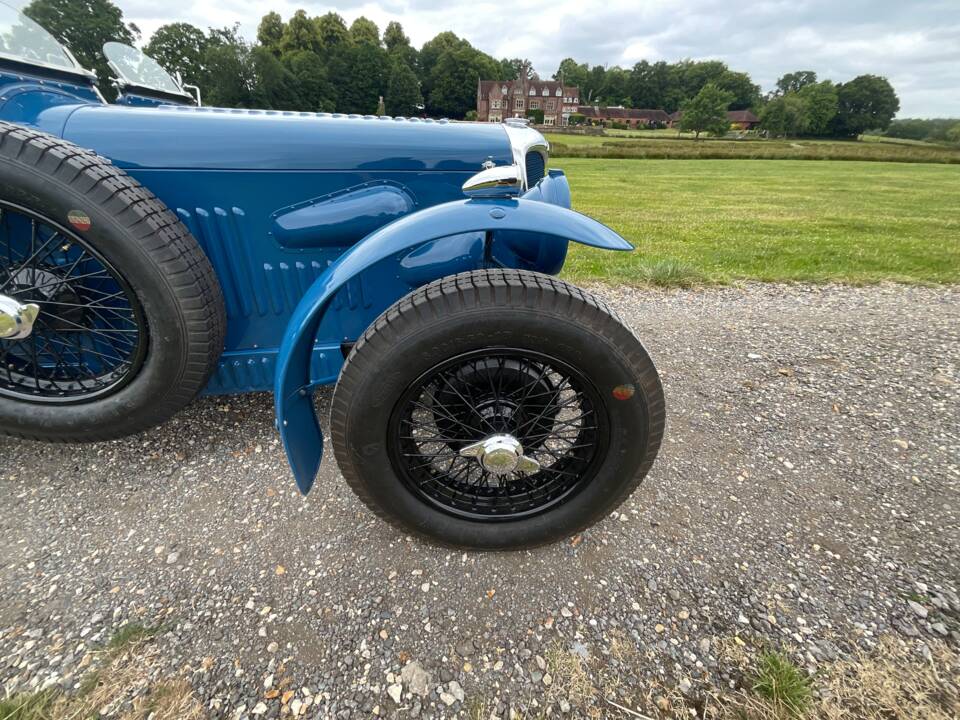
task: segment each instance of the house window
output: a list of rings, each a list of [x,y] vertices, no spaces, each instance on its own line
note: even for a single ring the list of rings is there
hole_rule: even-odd
[[[531,87],[528,94],[533,97],[536,93],[535,89]]]
[[[492,108],[497,109],[501,108],[501,101],[499,100],[493,100],[492,103]]]
[[[548,100],[546,103],[546,110],[551,111],[555,109],[555,101],[553,100]]]
[[[523,93],[523,91],[521,87],[517,87],[516,89],[515,87],[514,94],[517,95],[522,95]]]
[[[491,114],[490,117],[490,121],[493,122],[500,122],[501,118],[500,114]]]
[[[501,89],[501,93],[505,96],[508,92],[508,90],[506,86],[503,86]]]
[[[555,95],[558,97],[562,96],[562,91],[559,87],[556,91]]]
[[[553,116],[545,116],[544,121],[545,125],[551,125],[551,126],[555,124],[555,117]]]
[[[520,98],[515,99],[515,110],[523,110],[524,108],[524,101],[522,97]]]
[[[542,91],[542,96],[546,97],[547,96],[549,95],[549,89],[547,88],[543,88]]]
[[[531,110],[535,110],[540,108],[540,101],[538,100],[531,100],[530,103],[530,108]]]

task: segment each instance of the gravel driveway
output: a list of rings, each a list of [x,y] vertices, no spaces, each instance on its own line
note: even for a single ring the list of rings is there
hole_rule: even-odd
[[[781,647],[807,672],[891,638],[920,663],[934,647],[960,644],[960,289],[883,286],[867,288],[749,285],[743,288],[691,291],[601,290],[648,346],[664,378],[669,413],[666,440],[651,475],[620,511],[572,541],[525,553],[461,553],[414,541],[374,518],[347,490],[328,449],[319,481],[307,499],[297,494],[274,429],[269,395],[201,399],[163,428],[120,441],[82,446],[53,446],[0,438],[4,465],[0,487],[0,676],[7,692],[56,685],[71,688],[124,623],[153,628],[162,653],[156,673],[185,674],[211,716],[414,717],[565,714],[603,716],[621,712],[612,703],[653,715],[683,700],[703,714],[705,700],[743,682],[725,663],[731,648]]]

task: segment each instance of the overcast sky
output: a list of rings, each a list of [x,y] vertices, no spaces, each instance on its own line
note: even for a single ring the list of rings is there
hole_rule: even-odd
[[[899,117],[960,117],[960,0],[757,0],[739,3],[732,0],[687,0],[670,2],[638,0],[516,0],[512,2],[476,0],[385,0],[381,2],[342,0],[335,5],[307,0],[114,0],[147,38],[160,24],[182,20],[204,28],[239,22],[246,37],[253,39],[261,15],[275,9],[286,19],[301,6],[314,16],[335,9],[349,22],[363,14],[383,28],[391,20],[399,20],[417,48],[442,30],[451,30],[494,57],[528,57],[542,76],[550,77],[563,57],[571,56],[582,63],[629,66],[639,60],[720,59],[736,70],[748,71],[766,92],[783,73],[800,69],[814,69],[820,77],[842,82],[863,73],[883,74],[892,82],[902,102]]]

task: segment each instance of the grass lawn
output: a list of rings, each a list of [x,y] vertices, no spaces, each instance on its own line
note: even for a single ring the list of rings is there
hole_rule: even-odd
[[[679,159],[778,159],[918,162],[923,163],[960,163],[960,146],[910,141],[906,142],[866,135],[862,140],[803,139],[719,138],[702,137],[698,142],[690,136],[680,136],[675,130],[627,131],[608,130],[605,135],[590,135],[566,133],[548,133],[544,136],[551,142],[551,155],[558,158]]]
[[[638,248],[629,254],[600,251],[572,243],[563,275],[576,281],[593,280],[633,284],[684,285],[745,280],[871,283],[884,280],[927,283],[960,282],[960,166],[904,163],[713,160],[631,160],[562,158],[552,163],[568,172],[575,208],[611,226]]]

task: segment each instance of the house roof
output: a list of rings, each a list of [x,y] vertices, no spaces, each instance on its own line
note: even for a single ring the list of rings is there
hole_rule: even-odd
[[[516,86],[520,85],[524,90],[524,94],[528,94],[532,88],[536,96],[543,96],[543,89],[547,90],[549,96],[555,96],[557,88],[561,90],[563,96],[579,97],[579,88],[575,86],[565,86],[558,81],[546,80],[531,80],[526,81],[512,80],[479,80],[479,92],[481,96],[486,96],[503,86],[507,86],[508,94],[512,94]]]
[[[755,123],[759,122],[759,118],[749,110],[738,110],[734,111],[728,111],[727,114],[728,119],[732,122],[742,122]]]
[[[670,118],[663,109],[640,109],[617,107],[579,106],[577,112],[587,117],[596,118],[603,118],[652,121],[659,122],[665,122]]]

